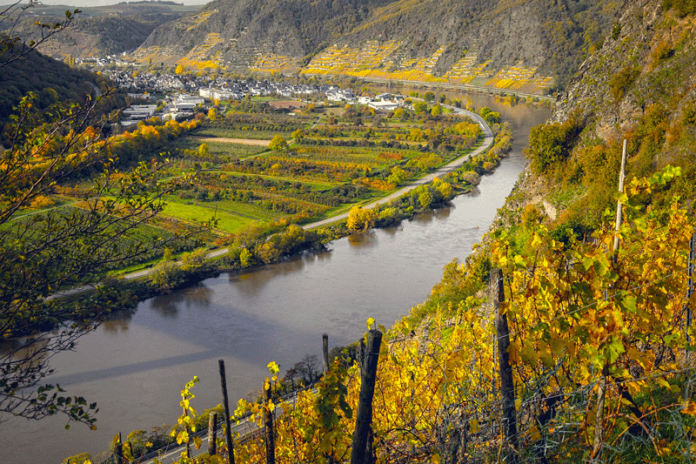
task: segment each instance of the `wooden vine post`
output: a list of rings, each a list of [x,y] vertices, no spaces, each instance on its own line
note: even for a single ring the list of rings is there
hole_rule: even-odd
[[[690,300],[693,294],[694,284],[693,277],[696,258],[696,229],[692,234],[690,242],[690,248],[688,264],[688,276],[689,276],[687,292],[686,313],[685,329],[687,342],[691,343],[689,332],[692,320],[692,308],[690,302]]]
[[[225,438],[228,449],[229,461],[230,464],[235,464],[234,455],[234,445],[232,440],[231,431],[230,410],[229,405],[228,394],[226,384],[226,378],[224,360],[221,359],[218,361],[219,365],[219,372],[221,381],[221,385],[225,415]]]
[[[212,456],[216,455],[216,450],[217,428],[217,413],[214,412],[209,415],[208,434],[208,455]]]
[[[323,359],[324,373],[325,377],[328,374],[329,370],[329,359],[328,338],[328,334],[323,334],[322,337],[322,345]]]
[[[329,363],[328,334],[322,334],[322,351],[323,355],[324,375],[325,380],[329,373],[330,364]],[[334,459],[331,454],[327,453],[325,456],[327,460],[327,464],[334,464]]]
[[[115,443],[114,451],[114,455],[116,464],[124,464],[123,452],[122,437],[120,431],[117,435],[117,443]]]
[[[603,431],[604,407],[607,385],[608,366],[605,364],[602,370],[601,377],[598,385],[596,417],[593,441],[593,447],[591,456],[592,462],[599,462],[603,443]],[[622,221],[622,207],[621,198],[617,202],[615,233],[613,245],[613,254],[612,261],[616,261],[619,248],[619,231]],[[627,140],[623,139],[623,144],[621,168],[619,175],[619,185],[618,190],[620,194],[624,192],[625,174],[625,169],[627,157]],[[605,291],[605,298],[608,298],[608,292]]]
[[[510,343],[508,322],[506,312],[501,309],[501,303],[505,302],[503,277],[501,269],[492,269],[491,274],[491,282],[495,314],[495,322],[498,345],[498,352],[500,387],[503,404],[503,422],[506,441],[509,447],[507,462],[517,462],[517,433],[514,382],[509,357],[509,349]]]
[[[265,435],[266,457],[266,464],[275,464],[275,449],[274,428],[273,413],[270,407],[272,401],[271,386],[270,382],[266,382],[264,389],[265,400],[264,415],[264,429]]]
[[[368,436],[371,430],[372,412],[372,403],[374,395],[378,362],[382,336],[381,332],[377,330],[369,330],[368,335],[365,358],[361,378],[361,386],[355,427],[353,437],[351,456],[351,464],[363,464],[367,462],[366,455],[368,451]]]

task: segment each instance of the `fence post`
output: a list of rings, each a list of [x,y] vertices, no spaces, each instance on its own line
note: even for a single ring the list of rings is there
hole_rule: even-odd
[[[322,334],[322,349],[323,355],[324,375],[325,380],[329,372],[329,359],[328,338],[328,334]],[[325,456],[327,459],[327,464],[334,464],[333,456],[329,453],[325,454]]]
[[[517,436],[516,417],[514,384],[508,349],[510,344],[509,335],[509,330],[506,312],[501,311],[501,305],[504,301],[504,285],[502,271],[494,268],[491,272],[491,283],[493,291],[493,299],[496,318],[496,333],[498,344],[498,355],[500,379],[500,388],[503,401],[503,416],[504,428],[507,442],[513,449],[509,450],[507,462],[517,462]]]
[[[594,437],[593,442],[593,448],[591,456],[592,462],[598,462],[603,443],[603,412],[607,386],[608,365],[605,363],[598,386],[597,399],[597,406]],[[613,250],[612,261],[616,262],[618,256],[619,244],[619,231],[622,221],[622,206],[620,198],[617,202],[615,233],[613,245]],[[627,156],[627,139],[623,139],[622,161],[619,176],[619,184],[618,189],[619,193],[623,193],[625,180],[625,168]],[[608,299],[608,290],[605,290],[605,299]]]
[[[614,239],[613,248],[614,253],[618,252],[619,243],[619,239],[618,234],[622,221],[622,206],[620,198],[617,203],[616,223],[615,228],[615,235]],[[622,160],[620,173],[619,180],[619,193],[623,193],[624,189],[625,177],[625,168],[627,156],[627,141],[625,138],[623,141]]]
[[[381,345],[382,333],[377,330],[369,330],[366,350],[366,357],[363,364],[363,369],[361,377],[361,386],[355,427],[353,437],[351,456],[351,464],[362,464],[366,462],[366,454],[368,446],[368,436],[371,428],[372,414],[372,401],[373,401],[380,347]]]
[[[696,242],[696,229],[692,234],[690,242],[690,250],[688,264],[688,274],[689,276],[687,293],[686,312],[686,319],[685,330],[687,343],[691,342],[688,332],[692,321],[692,308],[690,302],[690,300],[693,294],[694,283],[693,278],[695,262],[696,258],[695,254]]]
[[[208,434],[208,455],[212,456],[216,455],[216,449],[217,427],[217,413],[214,412],[209,415]]]
[[[229,463],[231,464],[235,464],[234,455],[234,445],[232,439],[231,432],[230,413],[228,395],[226,384],[226,378],[224,360],[221,359],[218,361],[219,365],[219,369],[225,414],[225,436],[228,449]]]
[[[360,339],[359,347],[359,351],[358,356],[359,356],[359,360],[358,360],[361,372],[363,371],[365,362],[365,344],[364,337]]]
[[[265,434],[266,456],[266,464],[275,464],[275,454],[274,431],[273,414],[269,407],[272,400],[271,389],[270,383],[267,383],[264,387],[265,400],[264,411],[264,426]]]
[[[114,453],[116,464],[124,464],[123,454],[122,441],[122,437],[120,431],[117,435],[118,439],[117,443],[115,445]]]
[[[322,337],[323,362],[324,366],[324,373],[325,377],[328,374],[329,370],[329,359],[328,338],[328,334],[323,334]]]

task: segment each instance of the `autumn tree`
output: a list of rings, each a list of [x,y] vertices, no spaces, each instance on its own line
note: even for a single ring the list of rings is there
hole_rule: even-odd
[[[347,222],[348,229],[355,231],[365,231],[373,227],[376,219],[376,215],[374,210],[361,208],[360,206],[355,206],[350,210]]]
[[[111,309],[130,301],[128,294],[113,284],[98,285],[89,298],[79,298],[69,304],[56,293],[99,282],[107,271],[126,261],[140,257],[158,245],[157,240],[148,244],[124,239],[161,210],[163,192],[150,165],[140,164],[129,173],[113,177],[116,162],[101,134],[108,121],[102,116],[111,95],[105,88],[99,97],[86,96],[86,103],[57,102],[42,112],[36,106],[38,95],[30,93],[21,100],[2,132],[0,175],[0,338],[12,341],[0,355],[0,420],[13,416],[38,420],[50,415],[63,414],[69,420],[93,425],[96,404],[88,404],[83,397],[70,397],[57,385],[45,384],[45,380],[52,372],[48,361],[55,353],[73,349],[79,338],[96,327],[98,319]],[[67,206],[21,215],[25,209],[53,193],[56,187],[65,182],[85,181],[87,175],[96,177],[87,196]],[[12,36],[10,27],[0,42],[0,67],[23,58],[27,49],[33,49],[37,43],[22,44],[20,39]],[[0,21],[11,27],[13,21],[6,16],[16,4],[0,13]],[[50,29],[56,32],[63,28],[59,25]]]
[[[280,135],[279,134],[274,136],[271,140],[269,144],[269,148],[272,150],[277,151],[285,150],[288,148],[288,144],[286,140]]]

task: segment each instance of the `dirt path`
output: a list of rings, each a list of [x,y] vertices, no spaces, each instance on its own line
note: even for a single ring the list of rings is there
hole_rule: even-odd
[[[197,139],[206,142],[231,143],[260,146],[268,147],[270,143],[270,140],[246,139],[231,138],[217,137],[197,137]]]

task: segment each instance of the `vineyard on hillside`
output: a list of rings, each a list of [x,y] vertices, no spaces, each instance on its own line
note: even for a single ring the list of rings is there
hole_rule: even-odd
[[[688,462],[696,457],[693,440],[696,429],[696,368],[693,341],[696,331],[690,322],[695,300],[693,289],[695,224],[678,201],[665,209],[647,210],[641,206],[653,192],[667,189],[681,174],[679,168],[669,168],[648,179],[632,179],[622,200],[625,220],[617,233],[605,227],[587,240],[557,241],[543,225],[528,225],[526,237],[517,240],[503,232],[494,233],[485,253],[477,253],[464,264],[454,265],[435,289],[431,298],[389,329],[379,354],[367,462],[386,463],[424,462],[441,463],[472,462]],[[295,401],[273,399],[239,403],[235,417],[253,421],[262,430],[267,412],[280,407],[284,412],[274,424],[274,462],[350,462],[361,384],[361,364],[354,344],[335,357],[328,373],[315,389],[299,393]],[[265,462],[268,451],[263,434],[253,434],[235,442],[235,462]],[[505,366],[497,346],[506,346],[513,389],[506,390],[501,371]],[[273,371],[265,386],[278,394],[287,390],[288,382]],[[486,269],[501,269],[490,283],[493,291],[489,293]],[[504,315],[510,327],[501,337],[499,319]],[[221,462],[219,456],[207,456],[196,462]],[[218,449],[225,453],[224,441],[218,439]]]

